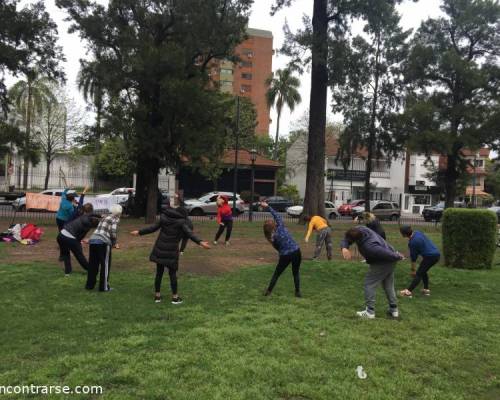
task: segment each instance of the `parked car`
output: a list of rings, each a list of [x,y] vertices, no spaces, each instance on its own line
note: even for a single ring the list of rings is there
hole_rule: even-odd
[[[101,194],[96,197],[112,197],[115,203],[120,204],[122,204],[128,200],[129,194],[131,190],[134,195],[135,195],[135,189],[133,188],[128,188],[124,187],[122,188],[118,188],[107,194]]]
[[[365,200],[354,200],[349,203],[343,204],[338,208],[338,210],[339,214],[343,216],[349,216],[352,214],[352,210],[355,206],[356,207],[364,206],[365,202]]]
[[[31,209],[27,210],[26,209],[26,197],[25,195],[23,196],[18,198],[12,202],[12,206],[14,210],[19,211],[31,211]],[[55,196],[61,196],[64,190],[65,189],[50,189],[40,192],[40,194]],[[47,211],[45,210],[40,210],[43,211]]]
[[[498,220],[499,225],[500,223],[500,206],[494,206],[489,208],[488,209],[488,210],[492,211],[497,214]]]
[[[185,200],[185,207],[188,211],[190,215],[196,216],[209,215],[209,214],[213,215],[217,213],[217,206],[216,201],[219,196],[223,195],[229,197],[230,201],[230,205],[232,206],[233,197],[233,193],[229,192],[211,192],[204,195],[198,199]],[[245,203],[241,198],[239,194],[236,194],[236,210],[232,210],[236,214],[242,214],[245,210]]]
[[[445,204],[444,202],[440,202],[434,206],[423,208],[425,209],[421,212],[423,217],[426,222],[436,221],[440,221],[442,217],[445,208]]]
[[[274,196],[266,199],[265,200],[273,209],[279,212],[286,212],[286,209],[294,205],[294,203],[290,200],[284,197],[278,196]],[[255,211],[262,211],[260,207],[260,202],[254,202],[252,205],[252,210]]]
[[[391,220],[396,221],[400,219],[401,213],[400,207],[398,203],[387,201],[374,201],[370,203],[370,212],[374,214],[379,220]],[[354,218],[360,217],[365,210],[365,205],[359,206],[353,208],[351,216]]]
[[[334,203],[333,203],[329,201],[325,201],[325,210],[326,214],[329,219],[335,219],[339,217],[340,217],[340,215]],[[298,206],[293,206],[289,207],[286,211],[289,216],[293,217],[297,217],[297,218],[301,216],[303,212],[303,206],[301,205],[296,205]]]

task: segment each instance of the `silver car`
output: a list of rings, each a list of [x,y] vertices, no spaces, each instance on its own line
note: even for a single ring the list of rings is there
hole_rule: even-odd
[[[188,211],[190,215],[195,216],[212,215],[217,214],[217,205],[216,201],[219,196],[228,196],[231,208],[233,204],[233,193],[229,192],[211,192],[204,195],[198,199],[187,200],[183,203],[185,203],[185,207]],[[245,202],[241,199],[239,194],[236,194],[236,208],[235,213],[240,214],[245,211]]]

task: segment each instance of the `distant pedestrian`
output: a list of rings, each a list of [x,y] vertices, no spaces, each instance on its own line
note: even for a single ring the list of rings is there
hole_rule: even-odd
[[[305,242],[308,243],[311,234],[313,230],[316,231],[316,244],[314,253],[313,258],[314,261],[317,261],[322,251],[323,245],[325,245],[327,254],[328,261],[332,259],[333,246],[332,243],[332,231],[326,219],[320,216],[313,216],[311,217],[307,215],[303,217],[306,222],[309,222],[308,226],[308,230],[305,238]]]
[[[428,271],[440,261],[440,253],[438,249],[430,239],[423,233],[419,231],[415,231],[409,226],[402,226],[400,229],[402,236],[408,239],[409,243],[408,244],[410,252],[411,266],[411,270],[415,277],[407,288],[400,291],[400,295],[406,297],[411,297],[413,291],[420,283],[422,281],[424,286],[421,293],[425,295],[430,295]],[[423,257],[417,271],[416,267],[416,263],[419,256]]]
[[[369,269],[365,277],[364,289],[366,309],[357,313],[357,316],[370,319],[375,318],[375,301],[376,289],[381,283],[385,292],[389,305],[388,314],[394,318],[399,318],[399,311],[397,305],[397,299],[394,287],[394,272],[397,261],[403,259],[402,255],[396,251],[381,236],[365,226],[360,226],[350,229],[346,232],[345,237],[341,243],[341,248],[344,259],[350,260],[352,256],[349,247],[354,244],[356,244],[361,255],[366,259]]]
[[[217,199],[217,205],[218,209],[217,216],[217,222],[219,226],[218,230],[217,230],[213,244],[217,245],[219,239],[226,230],[225,241],[225,245],[228,246],[229,245],[233,227],[233,219],[232,210],[229,204],[229,198],[226,196],[219,196]]]

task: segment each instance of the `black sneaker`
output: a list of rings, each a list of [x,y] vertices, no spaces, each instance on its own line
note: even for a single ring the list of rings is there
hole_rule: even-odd
[[[161,295],[155,295],[154,299],[155,303],[159,303],[163,300],[162,299]]]
[[[299,298],[303,297],[302,296],[300,291],[296,291],[295,293],[295,297]]]
[[[175,297],[177,298],[172,298],[171,303],[175,305],[178,305],[183,303],[183,300],[179,297]]]
[[[265,296],[270,296],[272,292],[269,290],[264,290],[266,291],[262,294]]]

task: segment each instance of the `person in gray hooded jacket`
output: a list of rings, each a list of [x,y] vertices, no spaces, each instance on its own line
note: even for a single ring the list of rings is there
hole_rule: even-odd
[[[346,232],[345,237],[341,243],[342,254],[345,260],[350,260],[352,256],[349,248],[352,244],[356,244],[361,255],[366,259],[369,269],[365,277],[364,289],[365,297],[366,309],[356,313],[359,317],[371,319],[375,318],[375,299],[376,289],[381,283],[388,299],[389,307],[388,314],[394,318],[399,318],[399,311],[397,305],[397,299],[394,287],[394,271],[397,261],[402,260],[403,256],[385,241],[381,236],[365,226],[359,226],[350,229]]]

